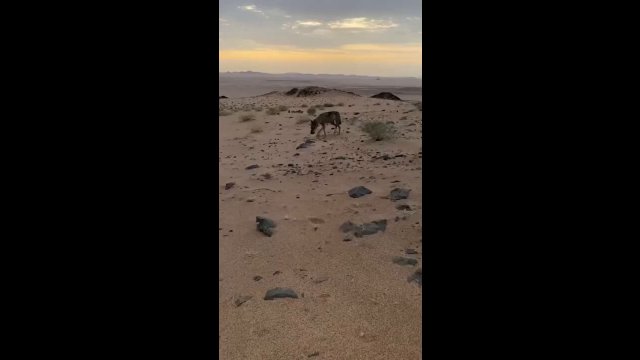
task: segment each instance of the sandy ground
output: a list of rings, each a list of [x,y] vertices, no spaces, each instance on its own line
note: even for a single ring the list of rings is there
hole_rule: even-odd
[[[422,113],[409,102],[374,99],[337,92],[302,98],[279,94],[257,97],[221,99],[220,109],[232,109],[233,114],[219,117],[219,210],[219,320],[219,357],[226,360],[245,359],[421,359],[421,285],[407,280],[422,266],[421,228],[422,224],[421,149]],[[343,122],[341,135],[334,135],[328,125],[326,142],[310,134],[309,123],[296,123],[301,114],[284,111],[277,115],[266,115],[269,106],[286,105],[292,110],[308,110],[300,106],[326,103],[345,104],[317,111],[340,111]],[[345,241],[339,226],[348,220],[358,224],[387,218],[386,231]],[[392,140],[374,142],[358,126],[372,120],[394,121],[400,135]],[[264,300],[265,292],[276,287],[292,288],[298,295],[299,299]],[[278,223],[273,236],[269,237],[256,230],[256,216],[264,216]],[[392,201],[387,197],[393,188],[412,189],[407,200]],[[372,193],[359,198],[348,197],[347,190],[360,185],[367,187]],[[417,266],[395,264],[392,260],[396,256],[418,259]],[[256,120],[242,122],[239,116],[250,113],[256,114]],[[295,149],[308,138],[316,140],[310,147]],[[408,204],[412,210],[396,210],[398,204]],[[405,249],[416,249],[418,254],[408,256]],[[248,107],[262,107],[262,111],[248,111]],[[236,300],[243,298],[247,301],[237,307]],[[225,189],[225,183],[236,183],[229,189]],[[255,169],[245,169],[253,164],[260,165]]]

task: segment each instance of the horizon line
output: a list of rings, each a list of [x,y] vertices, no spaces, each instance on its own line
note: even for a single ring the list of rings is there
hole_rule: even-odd
[[[345,74],[336,74],[324,73],[320,74],[316,73],[302,73],[298,72],[278,73],[270,73],[259,71],[248,70],[228,71],[219,71],[219,75],[221,73],[257,73],[271,75],[313,75],[318,76],[322,75],[343,76],[357,76],[366,77],[389,78],[413,78],[417,79],[422,80],[422,77],[414,76],[403,76],[371,75]]]

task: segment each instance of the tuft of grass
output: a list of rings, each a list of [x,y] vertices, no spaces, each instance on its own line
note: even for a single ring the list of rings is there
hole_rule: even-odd
[[[272,107],[268,109],[266,113],[269,115],[278,115],[279,113],[278,109],[274,107]]]
[[[261,127],[258,125],[253,125],[255,126],[252,126],[250,131],[252,132],[250,133],[262,133],[263,131],[262,127]]]
[[[283,105],[279,105],[278,107],[278,111],[283,112],[288,110],[289,108],[287,106]]]
[[[219,110],[219,116],[228,116],[233,114],[233,112],[232,111],[224,110]]]
[[[302,124],[306,123],[310,121],[309,117],[305,115],[301,115],[297,117],[296,124]]]
[[[316,108],[314,107],[312,107],[308,109],[307,112],[308,114],[313,116],[314,115],[316,114]]]
[[[387,140],[393,138],[396,134],[396,129],[393,123],[387,123],[380,121],[373,121],[365,123],[361,126],[361,130],[369,135],[372,140],[378,141]]]
[[[245,114],[240,116],[240,118],[241,122],[245,122],[252,121],[256,120],[256,118],[255,114],[249,113],[251,114]]]

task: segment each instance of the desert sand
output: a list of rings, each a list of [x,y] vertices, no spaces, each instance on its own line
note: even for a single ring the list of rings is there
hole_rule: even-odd
[[[220,92],[230,98],[219,100],[219,162],[219,357],[226,360],[313,359],[421,359],[421,275],[417,282],[416,272],[422,268],[422,185],[422,113],[416,102],[373,99],[370,95],[331,90],[315,95],[302,97],[285,95],[281,89],[268,95],[236,97]],[[326,126],[327,137],[310,134],[310,124],[303,119],[309,106],[334,104],[316,112],[338,111],[342,118],[341,135],[334,134],[331,125]],[[394,123],[398,135],[390,140],[374,141],[360,128],[362,124],[377,120]],[[359,237],[340,229],[347,220],[357,225],[387,219],[386,229]],[[299,298],[264,299],[266,292],[276,287],[292,289]],[[271,237],[257,230],[256,216],[267,217],[277,223]],[[410,190],[408,198],[392,201],[390,191],[397,188]],[[349,196],[348,191],[358,186],[365,186],[372,193],[356,198]],[[415,265],[396,264],[395,257],[418,260]],[[267,115],[268,108],[281,106],[289,107],[275,115]],[[242,115],[254,114],[255,120],[242,121]]]

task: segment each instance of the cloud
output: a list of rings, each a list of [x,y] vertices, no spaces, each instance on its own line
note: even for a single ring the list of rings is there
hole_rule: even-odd
[[[369,19],[365,17],[361,17],[357,18],[349,18],[331,22],[327,25],[332,29],[351,30],[364,30],[366,31],[383,30],[396,27],[399,25],[387,20],[383,20]]]
[[[296,21],[296,25],[299,26],[321,26],[322,24],[321,22],[315,21]]]
[[[264,13],[265,12],[261,10],[256,7],[256,5],[246,5],[242,6],[238,6],[238,10],[239,9],[246,11],[257,13],[267,18],[269,18],[269,16]]]

